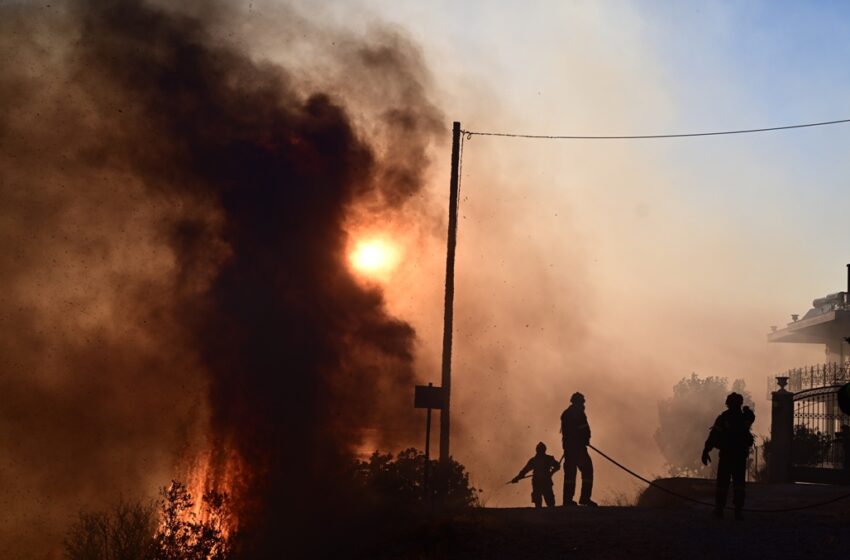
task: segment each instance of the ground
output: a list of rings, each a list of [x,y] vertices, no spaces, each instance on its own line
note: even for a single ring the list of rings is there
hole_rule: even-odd
[[[535,510],[531,508],[482,508],[462,514],[433,519],[382,545],[380,551],[372,551],[371,557],[425,559],[632,559],[732,559],[739,558],[762,559],[846,558],[850,549],[850,498],[825,507],[786,513],[748,513],[744,521],[735,521],[730,514],[721,520],[713,518],[710,508],[683,503],[654,490],[642,495],[638,506]],[[751,485],[748,506],[763,509],[811,504],[850,493],[850,488],[806,485]],[[662,482],[667,486],[701,499],[710,499],[712,488],[708,481],[677,479]]]

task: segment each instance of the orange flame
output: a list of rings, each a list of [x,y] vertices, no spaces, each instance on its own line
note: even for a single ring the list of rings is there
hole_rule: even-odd
[[[177,512],[177,521],[188,526],[203,525],[205,529],[216,531],[221,535],[225,548],[238,529],[238,518],[232,506],[231,497],[235,494],[241,471],[241,462],[235,454],[229,453],[222,457],[222,453],[215,453],[210,450],[206,450],[195,457],[185,472],[185,487],[191,500],[191,506]],[[166,534],[170,531],[163,514],[158,527],[157,534]]]

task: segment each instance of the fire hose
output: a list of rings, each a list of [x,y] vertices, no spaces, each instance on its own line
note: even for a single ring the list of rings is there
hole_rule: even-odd
[[[703,501],[674,491],[663,486],[640,475],[617,461],[588,443],[588,447],[616,466],[632,476],[657,489],[683,500],[714,508],[715,504]],[[779,513],[796,511],[815,508],[831,504],[845,499],[850,498],[850,492],[824,501],[798,506],[774,509],[748,508],[741,508],[741,511],[756,513]],[[733,507],[725,506],[726,509],[733,509]]]

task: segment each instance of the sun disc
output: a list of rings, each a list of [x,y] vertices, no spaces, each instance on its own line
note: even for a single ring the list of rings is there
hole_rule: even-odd
[[[388,273],[395,267],[397,259],[397,252],[394,246],[381,239],[369,239],[358,242],[350,255],[350,260],[352,265],[355,270],[365,275],[372,276],[379,276]]]

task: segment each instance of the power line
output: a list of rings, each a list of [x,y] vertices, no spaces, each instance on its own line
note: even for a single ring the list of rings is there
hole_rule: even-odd
[[[627,140],[650,139],[677,138],[712,136],[757,133],[815,127],[850,123],[850,119],[837,120],[800,124],[763,128],[689,133],[659,134],[629,135],[542,135],[513,133],[485,132],[462,130],[467,140],[474,136],[484,136],[538,139],[590,140]]]

